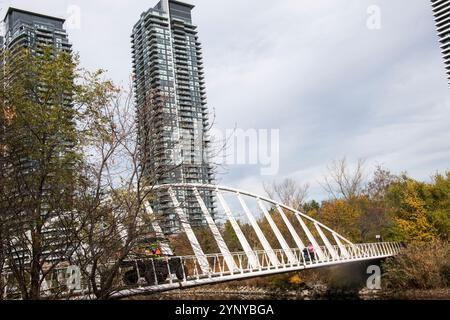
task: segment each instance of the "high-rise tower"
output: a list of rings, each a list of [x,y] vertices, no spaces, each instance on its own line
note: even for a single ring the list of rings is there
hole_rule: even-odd
[[[191,13],[194,6],[183,2],[172,0],[161,0],[155,7],[143,13],[133,29],[132,38],[132,45],[134,84],[139,128],[139,142],[141,157],[141,166],[144,173],[157,184],[188,183],[198,183],[205,184],[212,183],[214,178],[213,168],[208,160],[209,156],[208,151],[210,143],[207,133],[209,124],[205,92],[205,85],[201,47]],[[179,222],[171,205],[168,195],[158,193],[153,205],[155,210],[161,217],[161,225],[165,233],[176,233],[179,229]],[[187,190],[177,189],[178,197],[184,200],[183,207],[192,226],[202,226],[205,222],[200,209],[192,193]],[[214,198],[212,192],[205,192],[202,197],[210,212],[214,215]]]
[[[443,56],[446,68],[446,74],[450,84],[450,0],[431,0],[433,13],[434,13],[437,30],[441,45],[440,46]]]
[[[51,45],[58,49],[70,51],[71,46],[69,43],[67,34],[63,27],[65,20],[60,18],[45,15],[9,7],[4,21],[5,27],[5,35],[3,39],[3,48],[13,50],[11,49],[18,47],[29,47],[36,48],[40,45]]]
[[[61,52],[71,53],[71,44],[69,43],[68,36],[63,26],[65,21],[64,19],[14,8],[10,7],[7,12],[3,22],[5,27],[4,36],[0,38],[0,50],[5,53],[0,60],[0,72],[5,73],[15,82],[18,75],[25,70],[20,67],[23,63],[22,58],[21,51],[27,51],[34,55],[44,54],[45,50],[50,49],[52,53]],[[39,83],[36,88],[27,90],[27,98],[37,104],[45,104],[44,100],[41,95],[35,93],[45,91],[46,83]],[[60,108],[65,108],[70,109],[72,106],[71,94],[64,94],[61,100]],[[61,144],[65,144],[69,150],[73,144],[64,137],[60,137]],[[25,166],[32,165],[33,159],[28,159]],[[46,101],[49,105],[53,103],[58,105],[58,101]],[[0,122],[0,129],[2,125]]]

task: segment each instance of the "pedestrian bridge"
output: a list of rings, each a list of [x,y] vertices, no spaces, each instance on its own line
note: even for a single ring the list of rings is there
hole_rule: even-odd
[[[112,298],[117,298],[148,293],[166,291],[258,277],[365,261],[381,259],[398,255],[402,246],[398,243],[387,242],[356,244],[314,219],[295,209],[271,199],[251,193],[231,188],[212,185],[196,184],[172,184],[153,187],[157,193],[168,195],[183,232],[185,233],[192,249],[193,255],[177,257],[166,257],[148,260],[144,263],[151,264],[151,270],[159,270],[163,277],[154,272],[138,275],[141,281],[133,287],[126,287],[114,294]],[[184,210],[183,199],[179,199],[180,190],[189,190],[198,204],[220,252],[212,254],[204,252]],[[213,193],[223,214],[225,220],[229,222],[242,248],[242,252],[231,252],[213,216],[208,210],[202,196],[206,193]],[[252,247],[236,216],[235,212],[240,212],[253,231],[259,243],[258,250]],[[277,247],[271,245],[258,220],[264,218],[277,241]],[[157,233],[163,233],[160,227],[155,221],[153,227]],[[312,255],[308,250],[304,250],[309,244],[315,248]],[[145,209],[150,213],[154,212],[149,204]],[[141,261],[135,261],[137,271]],[[238,204],[239,208],[233,208],[231,203]]]

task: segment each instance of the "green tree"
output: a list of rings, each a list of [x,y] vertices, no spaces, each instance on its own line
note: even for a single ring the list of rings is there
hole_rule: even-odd
[[[391,174],[390,171],[378,166],[374,172],[373,177],[368,183],[358,203],[362,210],[362,214],[360,220],[361,235],[363,241],[374,241],[376,235],[381,235],[385,240],[389,235],[389,230],[392,226],[393,221],[389,215],[388,210],[387,194],[390,186],[397,181],[397,177]]]
[[[450,172],[446,172],[445,174],[438,174],[433,177],[432,183],[426,185],[424,191],[425,195],[426,206],[428,210],[428,218],[430,222],[436,230],[439,237],[444,240],[448,240],[450,232]]]
[[[74,169],[81,157],[76,147],[77,141],[77,132],[75,122],[75,111],[71,104],[71,97],[77,90],[74,82],[75,62],[70,54],[63,52],[56,54],[49,48],[40,48],[40,54],[34,54],[28,50],[21,51],[12,56],[5,52],[2,60],[8,62],[2,66],[2,76],[0,80],[0,122],[2,126],[1,143],[2,192],[1,197],[3,236],[8,264],[19,285],[23,298],[36,299],[40,297],[40,289],[43,279],[53,269],[50,261],[62,259],[70,249],[70,242],[62,225],[58,225],[56,219],[71,211],[76,173]]]
[[[435,183],[428,184],[416,181],[404,175],[400,180],[392,185],[389,189],[389,194],[388,194],[390,205],[389,211],[392,216],[394,223],[392,230],[393,237],[398,240],[407,241],[430,241],[439,237],[439,230],[436,223],[433,218],[438,211],[434,210],[436,206],[441,209],[436,203],[436,198],[433,199],[431,191],[435,191]]]
[[[320,222],[339,233],[347,236],[354,241],[359,241],[361,238],[361,232],[359,223],[362,213],[361,209],[357,206],[355,206],[345,200],[332,200],[323,203],[317,217]]]
[[[238,252],[243,251],[243,249],[235,232],[230,222],[228,220],[224,225],[223,232],[223,236],[224,240],[227,244],[227,245],[231,252]]]
[[[41,287],[45,280],[61,262],[67,260],[79,244],[74,242],[73,234],[81,220],[74,213],[78,184],[82,179],[80,173],[83,157],[81,143],[87,136],[88,131],[84,130],[82,123],[99,121],[95,111],[97,104],[102,103],[110,90],[110,84],[86,78],[84,72],[78,68],[78,58],[70,53],[62,51],[56,51],[50,47],[41,47],[33,49],[25,49],[12,52],[3,51],[0,81],[0,165],[1,172],[0,189],[0,229],[3,259],[7,265],[24,299],[39,299],[41,295]]]

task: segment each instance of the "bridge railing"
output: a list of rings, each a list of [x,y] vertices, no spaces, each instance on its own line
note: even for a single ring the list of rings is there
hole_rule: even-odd
[[[403,245],[393,242],[385,242],[383,243],[353,244],[329,247],[325,246],[316,247],[313,253],[303,249],[293,248],[289,250],[277,249],[270,252],[259,250],[248,252],[236,252],[227,257],[222,254],[210,254],[206,255],[208,266],[208,273],[202,265],[197,256],[167,257],[150,260],[153,265],[165,266],[166,270],[157,269],[168,276],[162,280],[154,273],[150,282],[142,281],[136,286],[122,286],[125,288],[173,285],[177,283],[197,283],[207,282],[212,283],[221,281],[220,277],[227,277],[227,280],[234,278],[248,278],[261,275],[295,271],[312,268],[342,264],[348,262],[369,260],[394,256],[400,253]],[[77,289],[74,293],[83,294],[90,291],[85,286],[85,280],[81,288]],[[181,270],[174,269],[174,265],[180,266]],[[50,294],[53,289],[49,287],[46,291]],[[235,263],[230,269],[230,261]],[[316,253],[322,252],[321,257]],[[140,261],[135,261],[137,266]]]
[[[209,267],[208,268],[209,272],[205,273],[200,264],[201,263],[196,256],[190,256],[166,258],[168,267],[170,264],[170,259],[180,259],[183,266],[183,280],[178,280],[173,275],[173,270],[168,270],[169,278],[168,283],[198,280],[231,275],[238,275],[275,270],[290,269],[297,268],[297,269],[318,267],[322,265],[338,264],[344,262],[366,260],[389,257],[396,255],[400,252],[402,246],[398,243],[388,242],[382,243],[375,243],[335,246],[330,249],[325,246],[321,246],[315,249],[314,253],[296,248],[292,248],[289,253],[282,249],[277,249],[270,252],[262,250],[258,250],[250,252],[240,252],[230,253],[231,257],[234,262],[234,267],[230,268],[228,264],[230,260],[222,254],[210,254],[206,255]],[[319,257],[317,252],[322,251],[323,257]],[[277,259],[272,259],[274,255]]]

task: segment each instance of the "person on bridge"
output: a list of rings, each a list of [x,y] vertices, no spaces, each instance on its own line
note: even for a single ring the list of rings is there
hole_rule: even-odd
[[[312,261],[315,261],[315,250],[313,245],[311,244],[313,243],[309,243],[307,248]]]
[[[152,250],[152,254],[157,257],[160,257],[162,253],[160,248],[158,243],[158,246],[154,247]]]

